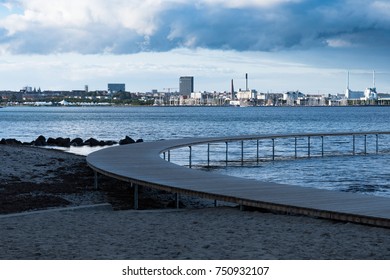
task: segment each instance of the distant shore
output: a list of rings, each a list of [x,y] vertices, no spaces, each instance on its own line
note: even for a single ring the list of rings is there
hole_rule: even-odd
[[[169,107],[180,107],[184,108],[199,107],[256,107],[266,107],[270,108],[275,107],[283,107],[287,108],[302,107],[310,108],[311,107],[368,107],[389,107],[390,103],[382,104],[362,104],[340,105],[284,105],[286,104],[278,105],[257,105],[235,106],[226,104],[222,105],[206,104],[208,105],[153,105],[147,104],[149,105],[129,104],[116,104],[106,103],[102,104],[96,103],[91,103],[89,104],[84,104],[62,105],[55,105],[41,104],[37,105],[31,104],[16,104],[8,105],[6,104],[0,105],[0,108],[15,107],[51,107],[49,108],[56,107],[61,108],[84,107],[144,107],[157,107],[155,108],[162,107],[164,108]]]
[[[0,196],[1,200],[0,231],[0,259],[215,259],[390,259],[390,233],[388,229],[296,216],[247,211],[241,211],[234,207],[210,207],[211,203],[189,198],[184,201],[183,209],[172,209],[169,205],[173,198],[170,194],[158,193],[145,190],[140,204],[145,210],[133,211],[131,203],[131,191],[125,183],[105,178],[101,179],[101,189],[97,190],[93,189],[93,174],[86,165],[84,157],[56,151],[33,147],[0,145],[0,156],[2,163],[0,174]],[[82,211],[47,211],[26,215],[7,215],[7,214],[26,211],[30,214],[39,209],[58,209],[71,206],[97,204],[110,203],[115,210],[88,208]]]

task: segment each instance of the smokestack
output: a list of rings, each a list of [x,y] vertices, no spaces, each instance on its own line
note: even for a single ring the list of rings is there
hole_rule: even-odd
[[[246,72],[246,91],[248,91],[248,75]]]
[[[234,83],[232,78],[231,83],[231,99],[234,100]]]

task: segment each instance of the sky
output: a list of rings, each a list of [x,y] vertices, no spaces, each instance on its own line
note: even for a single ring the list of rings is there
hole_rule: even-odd
[[[264,92],[283,92],[295,89],[305,93],[328,94],[344,93],[347,81],[347,72],[350,71],[350,89],[362,90],[373,85],[372,73],[375,69],[376,86],[379,92],[390,93],[390,0],[159,0],[0,0],[0,89],[19,90],[25,86],[38,87],[44,90],[63,90],[83,89],[86,84],[90,90],[107,89],[107,83],[125,83],[127,91],[174,90],[179,86],[179,76],[194,76],[196,91],[229,91],[232,78],[236,89],[245,88],[245,73],[249,73],[249,88]]]

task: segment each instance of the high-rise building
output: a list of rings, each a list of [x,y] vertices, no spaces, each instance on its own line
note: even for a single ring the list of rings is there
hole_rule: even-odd
[[[125,84],[121,84],[109,83],[108,86],[108,92],[110,93],[125,92]]]
[[[179,84],[179,88],[180,94],[192,94],[190,93],[194,92],[194,77],[190,76],[182,76],[184,77],[180,77]]]

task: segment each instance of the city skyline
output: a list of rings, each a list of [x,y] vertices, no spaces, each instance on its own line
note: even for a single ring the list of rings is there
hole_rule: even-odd
[[[48,90],[63,90],[82,89],[87,84],[91,90],[105,89],[108,82],[125,83],[129,90],[144,92],[154,89],[177,88],[179,76],[196,76],[195,91],[229,91],[233,79],[237,90],[245,87],[245,73],[249,73],[249,88],[264,92],[284,92],[294,90],[310,93],[331,94],[344,93],[346,86],[346,72],[350,72],[350,88],[356,90],[362,90],[372,85],[372,70],[376,71],[377,88],[379,92],[390,92],[390,59],[387,53],[390,46],[390,5],[389,1],[347,0],[340,1],[270,0],[248,0],[240,1],[200,0],[189,3],[183,0],[145,1],[57,0],[52,1],[30,0],[4,1],[0,2],[0,90],[18,90],[27,85]]]

